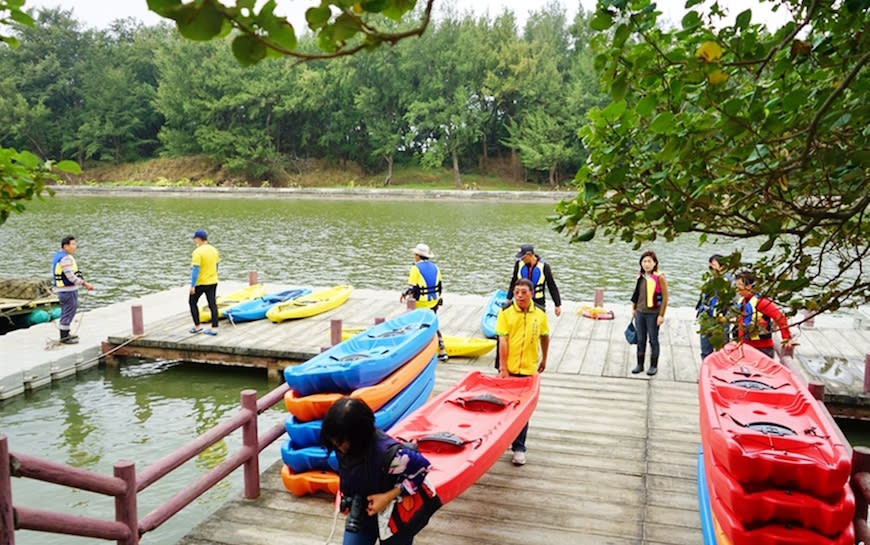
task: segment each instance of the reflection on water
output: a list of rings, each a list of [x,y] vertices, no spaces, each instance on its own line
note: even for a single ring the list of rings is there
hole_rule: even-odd
[[[117,366],[95,369],[0,404],[0,429],[8,438],[11,450],[81,467],[106,475],[112,475],[112,464],[121,459],[135,460],[138,472],[239,410],[241,389],[254,388],[260,396],[271,389],[262,370],[243,368],[216,368],[176,362],[150,362],[138,365],[134,359]],[[35,507],[103,518],[112,518],[113,499],[30,480],[13,479],[13,497],[16,505]],[[139,497],[139,512],[142,517],[241,447],[241,434],[238,430],[176,470],[171,476],[146,489]],[[229,479],[186,508],[162,528],[144,537],[144,543],[174,543],[195,524],[241,488],[241,473],[236,471]],[[16,533],[17,542],[38,545],[73,545],[103,543],[98,541],[30,532]],[[283,420],[282,410],[274,410],[261,415],[260,428],[265,429]],[[260,464],[264,468],[278,457],[276,447],[265,450]]]
[[[58,242],[72,225],[79,244],[76,258],[85,275],[95,283],[98,290],[82,295],[82,308],[92,308],[185,284],[188,277],[193,230],[204,227],[221,253],[221,278],[245,281],[249,270],[257,270],[262,281],[298,285],[326,285],[350,283],[357,287],[397,290],[403,286],[412,260],[411,248],[421,241],[430,245],[442,270],[446,294],[453,292],[487,295],[498,288],[506,289],[517,248],[523,242],[533,242],[539,254],[550,263],[565,300],[591,301],[594,287],[605,287],[607,301],[628,301],[633,288],[639,253],[623,242],[610,245],[602,239],[571,245],[545,221],[553,212],[553,204],[524,203],[351,200],[291,200],[140,197],[134,198],[60,196],[30,205],[26,214],[12,216],[0,230],[0,275],[45,275]],[[694,306],[697,290],[710,253],[729,253],[738,243],[699,246],[695,237],[683,237],[673,243],[658,242],[648,245],[657,252],[668,278],[672,305]]]

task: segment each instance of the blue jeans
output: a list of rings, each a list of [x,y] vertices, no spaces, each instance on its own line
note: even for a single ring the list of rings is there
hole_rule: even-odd
[[[660,349],[659,342],[659,327],[657,323],[658,312],[637,312],[635,319],[637,334],[637,352],[638,356],[643,356],[646,352],[647,339],[649,339],[651,357],[658,357]]]
[[[70,330],[70,325],[77,311],[78,299],[78,290],[62,292],[57,293],[57,294],[61,308],[61,316],[59,320],[59,329],[62,331],[66,331]]]
[[[370,517],[366,516],[361,522],[359,531],[355,533],[344,531],[343,545],[374,545],[379,539],[377,523],[377,517]],[[413,545],[413,537],[404,544],[407,545]]]
[[[522,430],[513,442],[511,446],[511,450],[515,452],[526,452],[526,448],[525,444],[527,433],[529,426],[527,422]]]
[[[702,362],[706,357],[714,352],[714,348],[710,341],[709,337],[705,335],[700,335],[701,358]]]

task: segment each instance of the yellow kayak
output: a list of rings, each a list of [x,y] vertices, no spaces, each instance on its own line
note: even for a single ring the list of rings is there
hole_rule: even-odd
[[[246,301],[265,295],[265,288],[263,284],[255,284],[229,294],[217,297],[216,301],[217,305],[219,318],[224,318],[224,311],[233,306]],[[206,323],[211,321],[211,312],[207,305],[200,307],[200,323]]]
[[[483,338],[447,336],[443,336],[446,354],[451,357],[460,357],[471,358],[483,356],[493,350],[496,346],[496,340]],[[344,341],[366,330],[368,328],[343,328],[341,338]]]
[[[290,319],[296,319],[310,317],[334,309],[346,302],[354,289],[349,285],[339,285],[331,288],[316,291],[308,295],[275,305],[267,311],[266,316],[272,322],[279,322]]]

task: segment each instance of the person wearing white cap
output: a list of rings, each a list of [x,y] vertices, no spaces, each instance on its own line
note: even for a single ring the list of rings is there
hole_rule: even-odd
[[[407,286],[400,296],[400,302],[404,302],[408,297],[412,297],[416,302],[416,308],[427,308],[435,312],[443,302],[441,298],[442,288],[442,282],[440,270],[431,260],[435,257],[427,244],[419,243],[411,250],[414,255],[415,262],[410,269]],[[439,358],[443,361],[448,359],[440,329],[437,333],[439,345]]]

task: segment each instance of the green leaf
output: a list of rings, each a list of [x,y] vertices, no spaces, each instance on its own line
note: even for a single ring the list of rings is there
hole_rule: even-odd
[[[82,173],[80,165],[77,162],[69,160],[63,160],[53,165],[55,169],[65,172],[73,174],[80,174]]]
[[[178,29],[182,36],[188,39],[196,41],[206,41],[211,39],[218,35],[221,31],[225,20],[223,14],[216,9],[211,3],[204,3],[199,9],[186,6],[187,10],[179,10],[175,18]]]
[[[7,36],[0,36],[0,42],[6,43],[10,48],[15,49],[19,47],[19,41],[15,37]]]
[[[592,240],[596,233],[596,228],[591,228],[573,237],[573,242],[586,242]]]
[[[626,75],[623,73],[616,77],[616,78],[611,85],[610,90],[610,94],[614,101],[623,101],[626,95],[628,88],[628,81]]]
[[[618,26],[614,33],[613,43],[613,47],[618,49],[622,47],[625,43],[631,34],[631,31],[628,25],[623,23]]]
[[[602,111],[601,113],[604,118],[609,121],[613,121],[619,118],[626,109],[626,104],[625,100],[618,100],[612,102],[606,107]]]
[[[763,253],[768,251],[771,250],[775,242],[776,238],[777,237],[769,237],[768,240],[759,247],[758,251]]]
[[[240,34],[234,38],[231,48],[234,56],[242,66],[250,66],[255,64],[266,57],[266,49],[265,45],[254,37],[244,34]]]
[[[649,115],[654,111],[657,106],[659,101],[657,95],[648,95],[640,100],[635,107],[635,111],[638,115],[645,116]]]
[[[681,24],[683,29],[688,30],[695,28],[701,24],[701,19],[698,13],[693,10],[691,10],[686,13],[682,19]]]
[[[782,223],[780,219],[776,218],[771,218],[762,222],[759,226],[759,231],[764,234],[770,235],[774,235],[780,232],[782,227]]]
[[[664,203],[660,201],[656,200],[649,204],[646,208],[643,213],[644,217],[647,221],[651,222],[655,221],[659,219],[664,215],[666,211],[666,207]]]
[[[360,30],[360,26],[357,20],[344,12],[338,17],[333,25],[334,31],[333,35],[335,40],[340,42],[348,40],[357,34]]]
[[[584,196],[586,201],[593,200],[598,193],[598,188],[597,184],[589,182],[585,182],[583,186]]]
[[[15,21],[26,26],[33,27],[35,23],[33,19],[28,13],[21,11],[15,10],[10,11],[10,18]]]
[[[787,109],[792,111],[796,110],[807,103],[807,94],[805,90],[799,89],[789,93],[782,99],[782,106]]]
[[[149,10],[163,16],[169,16],[169,13],[182,6],[181,0],[147,0],[147,6]]]
[[[373,13],[378,13],[382,11],[386,8],[388,4],[388,0],[370,0],[361,2],[361,6],[366,12]]]
[[[271,16],[263,20],[263,26],[269,35],[269,39],[276,43],[284,49],[290,51],[296,50],[298,42],[292,25],[283,18]]]
[[[675,116],[671,112],[665,111],[657,115],[650,124],[649,129],[655,133],[659,133],[659,134],[675,132]]]
[[[331,11],[328,6],[320,5],[322,6],[309,8],[305,13],[305,17],[309,27],[314,30],[324,27],[328,22],[331,16]]]
[[[745,30],[749,25],[751,21],[752,14],[751,9],[747,9],[739,14],[736,18],[735,26]]]
[[[609,29],[613,23],[613,17],[608,11],[602,10],[598,10],[595,15],[591,20],[589,24],[590,28],[597,31],[603,31]]]
[[[41,161],[36,155],[28,151],[24,150],[19,152],[16,157],[16,161],[25,167],[29,169],[36,169],[39,165]]]

